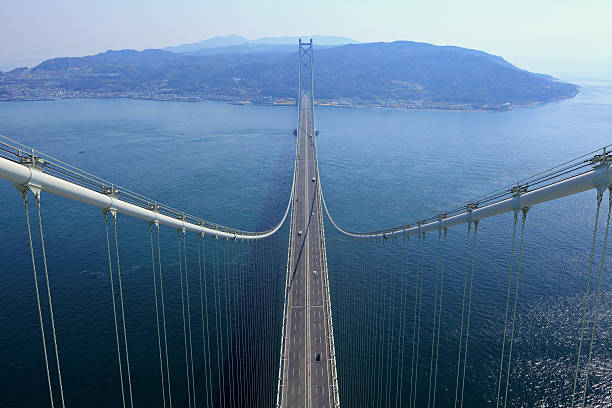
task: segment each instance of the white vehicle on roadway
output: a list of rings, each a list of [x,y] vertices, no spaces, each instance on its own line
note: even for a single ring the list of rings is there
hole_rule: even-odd
[[[313,275],[317,275],[317,271],[315,270],[313,270]]]
[[[303,234],[302,230],[299,230],[298,232],[298,236],[302,236],[302,232]]]

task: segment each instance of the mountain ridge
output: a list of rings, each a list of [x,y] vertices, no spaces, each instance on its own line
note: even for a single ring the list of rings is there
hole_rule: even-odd
[[[393,106],[409,108],[456,109],[466,110],[483,109],[508,109],[516,105],[532,105],[575,96],[579,89],[576,85],[562,82],[544,74],[534,73],[518,68],[501,57],[477,50],[407,41],[349,44],[326,48],[314,48],[315,74],[315,94],[319,103],[346,106]],[[133,97],[150,99],[193,100],[207,99],[261,103],[291,103],[297,93],[297,46],[293,52],[232,53],[207,55],[180,54],[159,49],[110,51],[86,57],[55,58],[43,62],[34,68],[0,75],[0,99],[23,99],[41,97]]]
[[[264,37],[252,40],[246,38],[235,34],[231,34],[224,36],[217,36],[197,42],[182,44],[175,46],[162,47],[163,50],[178,53],[191,53],[213,48],[229,47],[249,44],[250,45],[291,45],[295,46],[299,39],[311,39],[319,46],[334,46],[348,44],[357,42],[349,38],[336,36],[316,35],[297,37]]]

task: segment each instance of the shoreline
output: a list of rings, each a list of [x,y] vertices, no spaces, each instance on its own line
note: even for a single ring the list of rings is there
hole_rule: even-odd
[[[416,106],[400,106],[375,104],[367,105],[336,104],[325,101],[323,102],[315,102],[315,106],[326,108],[353,109],[380,109],[414,111],[433,111],[456,112],[488,112],[492,113],[507,112],[517,108],[534,107],[574,98],[582,91],[580,87],[573,95],[566,97],[552,99],[548,101],[539,101],[527,104],[511,104],[507,103],[488,107],[472,108],[467,105],[429,106],[422,107]],[[0,99],[0,102],[43,102],[58,101],[76,99],[96,99],[100,100],[111,99],[127,99],[160,102],[182,102],[193,103],[210,101],[225,103],[230,105],[241,106],[246,105],[270,107],[289,106],[296,106],[296,103],[290,103],[256,102],[244,100],[232,100],[194,97],[164,98],[160,98],[140,96],[71,96],[54,98],[49,97],[33,98],[12,98]]]

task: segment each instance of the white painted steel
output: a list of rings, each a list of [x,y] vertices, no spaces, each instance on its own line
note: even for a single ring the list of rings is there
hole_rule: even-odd
[[[281,228],[289,212],[293,198],[294,187],[292,186],[288,205],[280,222],[273,228],[267,231],[259,233],[247,233],[222,231],[194,224],[153,211],[101,193],[42,172],[36,168],[20,164],[0,157],[0,178],[18,185],[33,185],[49,193],[93,206],[103,210],[113,210],[118,213],[150,222],[154,222],[174,228],[206,234],[223,238],[252,240],[265,238],[272,235]]]
[[[456,215],[420,225],[405,228],[401,227],[384,231],[368,233],[355,233],[344,230],[332,219],[323,197],[323,202],[326,213],[332,224],[337,230],[348,236],[359,238],[371,238],[390,237],[396,235],[411,235],[423,232],[435,231],[441,228],[448,228],[469,222],[478,221],[482,219],[524,208],[593,189],[612,183],[612,165],[603,165],[590,171],[507,199],[478,208]]]

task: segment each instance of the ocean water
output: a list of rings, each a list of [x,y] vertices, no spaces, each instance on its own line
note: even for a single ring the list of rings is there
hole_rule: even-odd
[[[612,82],[581,81],[582,92],[574,99],[500,113],[316,108],[321,181],[330,213],[341,226],[353,230],[377,229],[418,220],[612,142]],[[218,223],[249,230],[262,230],[273,226],[282,216],[288,198],[294,151],[295,107],[238,106],[215,102],[183,103],[125,100],[76,100],[0,103],[0,133],[157,200]],[[346,240],[326,222],[327,248],[341,400],[345,406],[406,406],[411,398],[424,407],[431,398],[430,373],[438,246],[438,234],[427,234],[422,254],[417,239],[386,246]],[[595,214],[595,192],[587,192],[530,209],[526,223],[508,396],[508,406],[566,406],[570,401]],[[110,406],[121,405],[102,215],[97,210],[43,193],[43,218],[66,402],[70,406]],[[0,369],[2,406],[48,406],[48,394],[22,201],[11,184],[0,182]],[[480,222],[474,252],[474,274],[463,406],[488,407],[496,402],[512,235],[511,214]],[[136,406],[160,406],[160,392],[148,226],[125,217],[120,219],[121,258]],[[466,226],[447,231],[436,397],[437,406],[453,405],[457,388],[457,369],[466,257]],[[271,316],[263,343],[273,344],[265,353],[268,366],[275,367],[279,333],[287,228],[267,248],[275,253],[271,260],[258,258],[261,247],[229,248],[247,263],[266,266],[256,280],[243,271],[237,278],[206,277],[212,285],[226,282],[244,290],[236,295],[246,305],[257,304],[256,316]],[[605,269],[587,398],[589,406],[612,406],[611,277]],[[163,252],[169,271],[168,291],[171,332],[171,372],[182,373],[182,329],[174,231],[162,231]],[[607,206],[604,199],[591,286],[597,287]],[[184,378],[172,379],[177,405],[184,405]],[[250,327],[239,316],[232,327]],[[414,303],[420,298],[421,314],[414,316]],[[188,241],[188,254],[195,254],[195,241]],[[264,385],[272,388],[276,371]],[[197,266],[189,260],[189,270],[196,274]],[[255,358],[246,351],[239,359]],[[412,342],[418,332],[419,348]],[[421,283],[417,266],[422,261]]]

